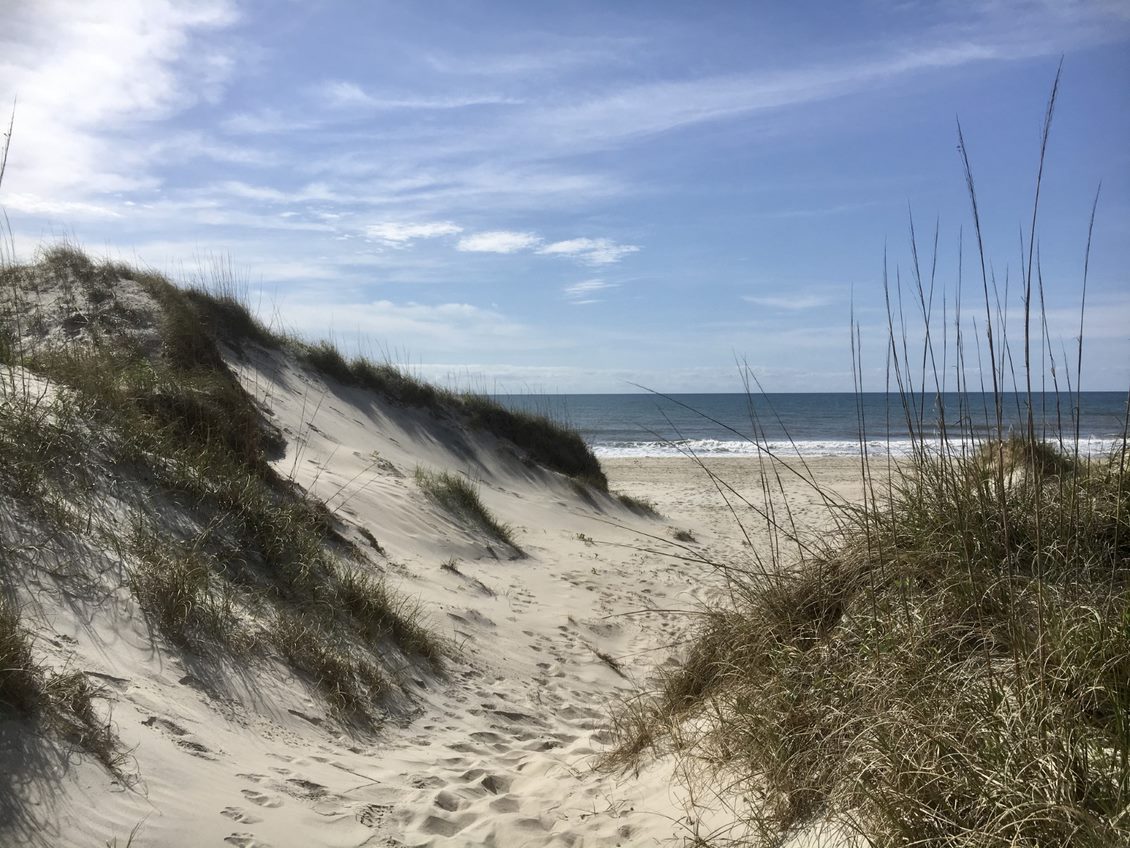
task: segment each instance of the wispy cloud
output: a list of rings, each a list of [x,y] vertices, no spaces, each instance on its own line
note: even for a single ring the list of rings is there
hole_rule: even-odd
[[[64,216],[68,219],[117,218],[122,217],[122,212],[107,205],[77,201],[54,200],[41,197],[33,194],[11,193],[2,196],[4,206],[12,211],[47,216]]]
[[[558,73],[587,66],[607,68],[611,65],[626,63],[644,40],[637,36],[616,36],[587,34],[583,37],[567,38],[555,37],[540,50],[498,50],[472,53],[430,52],[424,55],[425,64],[436,72],[464,77],[528,78],[532,74]]]
[[[399,302],[388,299],[326,303],[323,290],[302,293],[280,305],[277,310],[282,325],[313,337],[325,338],[327,333],[354,339],[361,344],[372,343],[398,350],[426,351],[431,355],[446,353],[464,353],[485,349],[525,349],[534,344],[527,327],[497,311],[462,302],[435,303]]]
[[[541,239],[534,233],[500,230],[477,233],[464,237],[458,242],[457,249],[466,252],[481,252],[505,254],[510,254],[528,249],[540,243]]]
[[[575,238],[545,245],[537,251],[542,254],[572,257],[589,265],[603,265],[618,262],[625,256],[640,251],[639,246],[627,244],[618,244],[606,238]]]
[[[813,294],[803,294],[795,296],[774,295],[748,296],[743,296],[743,300],[755,305],[776,310],[801,311],[814,309],[830,305],[834,302],[832,297]]]
[[[477,95],[434,97],[378,95],[370,92],[352,81],[325,81],[314,88],[315,97],[330,108],[338,108],[382,110],[405,109],[434,110],[457,109],[475,106],[515,105],[522,103],[519,99],[495,95]]]
[[[600,302],[599,298],[592,297],[595,293],[609,289],[618,287],[618,284],[608,282],[595,278],[582,281],[566,286],[562,290],[571,303],[578,305],[590,304]]]
[[[365,233],[371,238],[388,245],[400,247],[405,246],[418,239],[427,239],[457,234],[463,231],[462,227],[449,221],[435,222],[407,223],[403,222],[383,222],[370,225],[365,228]]]

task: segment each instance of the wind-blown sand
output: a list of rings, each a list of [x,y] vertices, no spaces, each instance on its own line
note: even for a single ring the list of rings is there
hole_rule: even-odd
[[[722,599],[723,579],[709,567],[666,556],[675,529],[691,530],[697,541],[689,546],[720,562],[745,562],[749,550],[709,479],[688,459],[605,460],[612,489],[654,500],[662,518],[640,518],[609,497],[586,495],[567,479],[528,465],[497,440],[327,381],[279,355],[232,363],[290,442],[276,468],[327,502],[350,538],[365,547],[362,528],[374,534],[388,555],[374,558],[393,587],[418,602],[436,631],[451,641],[454,654],[440,678],[409,669],[411,695],[390,701],[388,719],[375,736],[348,731],[329,716],[321,699],[278,662],[267,671],[231,668],[221,676],[160,645],[120,586],[80,614],[67,613],[44,578],[39,615],[53,635],[39,644],[53,662],[81,668],[108,688],[114,725],[133,758],[134,786],[122,786],[94,762],[65,755],[38,763],[17,790],[22,803],[0,838],[4,845],[124,845],[137,824],[133,845],[352,846],[370,845],[631,846],[675,844],[717,823],[690,817],[670,761],[655,762],[636,775],[593,773],[592,760],[610,740],[605,729],[609,706],[673,661],[694,623],[693,611]],[[426,500],[414,482],[416,466],[467,474],[479,482],[482,500],[513,532],[527,555],[522,559]],[[858,463],[836,458],[809,462],[820,480],[849,498],[858,492]],[[785,477],[797,523],[815,527],[827,518],[818,497],[797,479]],[[758,464],[748,459],[709,462],[736,489],[759,498]],[[756,546],[764,542],[757,522],[748,523]]]

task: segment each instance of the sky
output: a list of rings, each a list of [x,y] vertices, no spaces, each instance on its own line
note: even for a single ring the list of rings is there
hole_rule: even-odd
[[[494,392],[742,391],[741,362],[771,391],[835,391],[853,388],[852,320],[857,323],[863,388],[885,389],[888,343],[884,284],[903,283],[906,320],[914,316],[912,219],[925,283],[934,269],[933,336],[953,324],[960,280],[966,339],[985,340],[982,279],[957,133],[959,119],[974,175],[987,262],[1012,344],[1018,344],[1042,123],[1060,59],[1063,69],[1041,190],[1036,237],[1048,324],[1060,380],[1076,352],[1089,217],[1101,182],[1087,273],[1083,389],[1126,391],[1130,376],[1130,4],[1116,0],[1040,0],[681,3],[641,2],[243,2],[239,0],[0,0],[0,114],[14,104],[14,126],[0,198],[18,257],[61,239],[190,281],[229,267],[254,308],[277,327],[394,360],[427,377]]]

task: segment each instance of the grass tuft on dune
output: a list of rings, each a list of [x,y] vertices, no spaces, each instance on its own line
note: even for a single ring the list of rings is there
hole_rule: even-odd
[[[486,531],[494,538],[508,545],[521,554],[521,549],[515,541],[512,528],[506,524],[500,523],[497,519],[482,502],[476,486],[463,476],[446,472],[431,472],[419,467],[416,472],[417,484],[426,495],[452,513],[466,518]]]

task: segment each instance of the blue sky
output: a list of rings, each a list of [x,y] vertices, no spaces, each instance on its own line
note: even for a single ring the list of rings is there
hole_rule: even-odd
[[[1130,382],[1130,11],[1124,2],[983,2],[733,3],[215,2],[0,0],[0,104],[18,98],[8,171],[0,194],[19,254],[64,236],[92,250],[191,277],[221,256],[235,264],[264,316],[292,330],[387,354],[435,378],[506,390],[626,391],[634,381],[664,391],[740,391],[735,358],[746,360],[770,391],[851,389],[850,307],[862,326],[865,388],[884,388],[883,260],[907,278],[909,208],[927,249],[939,226],[938,285],[953,305],[959,229],[965,228],[965,308],[980,287],[956,136],[959,115],[971,155],[992,269],[1009,283],[1010,332],[1017,338],[1016,300],[1045,104],[1061,54],[1065,62],[1037,228],[1050,327],[1056,345],[1073,349],[1090,204],[1103,181],[1089,277],[1084,388],[1124,390]]]

